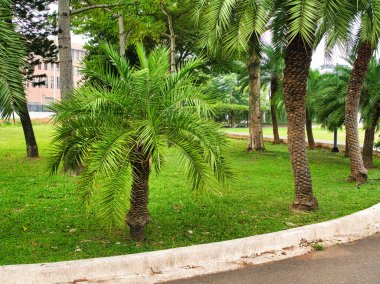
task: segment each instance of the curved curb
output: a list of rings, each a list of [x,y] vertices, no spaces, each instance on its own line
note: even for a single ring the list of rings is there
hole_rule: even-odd
[[[287,230],[244,238],[220,242],[137,254],[100,258],[41,264],[35,264],[0,266],[0,283],[140,283],[154,283],[235,269],[243,267],[248,264],[255,264],[282,259],[306,253],[312,249],[312,243],[322,243],[327,246],[334,244],[347,242],[366,237],[380,231],[380,203],[374,206],[359,212],[337,219]]]
[[[224,133],[225,136],[230,138],[244,140],[249,138],[249,134],[247,133],[227,132]],[[320,141],[316,140],[315,143],[315,148],[329,149],[330,150],[334,147],[333,143],[326,141]],[[346,149],[345,144],[338,143],[338,145],[337,146],[340,152],[345,152]],[[274,138],[270,136],[264,136],[263,138],[264,142],[273,142]],[[375,149],[373,149],[373,156],[375,156],[380,157],[380,151]],[[284,144],[288,144],[287,138],[283,137],[280,137],[280,141]]]

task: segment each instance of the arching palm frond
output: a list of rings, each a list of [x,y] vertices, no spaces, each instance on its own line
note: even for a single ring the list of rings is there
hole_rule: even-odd
[[[23,48],[23,44],[19,36],[15,31],[15,27],[12,23],[11,7],[9,1],[5,0],[0,0],[0,78],[0,116],[4,118],[8,118],[14,110],[21,114],[21,108],[25,101],[23,89],[23,80],[21,72],[21,68],[24,61],[25,49]]]

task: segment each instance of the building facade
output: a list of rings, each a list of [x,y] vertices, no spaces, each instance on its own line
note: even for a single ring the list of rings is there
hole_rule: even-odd
[[[60,90],[60,72],[59,63],[46,63],[42,62],[37,66],[35,66],[34,75],[45,75],[45,77],[39,78],[34,78],[34,81],[38,80],[45,83],[42,85],[34,86],[33,82],[26,82],[26,96],[28,103],[28,109],[31,111],[42,111],[49,110],[45,107],[55,101],[60,101],[61,97]],[[72,43],[71,53],[73,62],[73,76],[74,88],[78,85],[81,79],[80,69],[82,61],[85,55],[85,51],[82,45],[77,43]]]

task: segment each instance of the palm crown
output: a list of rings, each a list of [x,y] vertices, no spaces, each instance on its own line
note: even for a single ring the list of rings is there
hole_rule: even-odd
[[[89,205],[97,182],[106,180],[106,185],[100,201],[100,216],[107,226],[122,226],[127,206],[126,189],[128,171],[131,167],[133,180],[131,202],[140,196],[134,196],[133,189],[141,184],[142,173],[148,175],[151,163],[158,173],[161,168],[169,143],[179,149],[181,159],[186,163],[189,177],[193,183],[194,188],[208,188],[218,185],[217,181],[225,183],[228,172],[220,149],[225,142],[218,130],[217,125],[209,120],[211,99],[204,95],[200,89],[193,84],[193,77],[191,71],[202,63],[198,60],[190,60],[176,72],[172,74],[168,72],[170,64],[168,50],[164,48],[156,48],[148,57],[141,44],[136,46],[140,67],[134,67],[111,47],[104,44],[103,49],[106,56],[106,61],[86,65],[83,71],[86,76],[91,79],[61,103],[54,104],[56,128],[54,139],[55,149],[51,159],[51,168],[55,173],[62,159],[69,159],[69,165],[73,167],[79,164],[84,165],[80,187],[84,201]],[[149,166],[140,167],[141,163],[145,165],[149,160]]]

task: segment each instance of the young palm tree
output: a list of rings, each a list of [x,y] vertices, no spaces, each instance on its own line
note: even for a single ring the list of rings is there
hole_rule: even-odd
[[[352,74],[347,92],[346,107],[345,113],[346,139],[349,148],[349,152],[351,173],[349,179],[355,181],[359,184],[366,182],[368,173],[364,165],[360,150],[358,131],[358,115],[361,92],[370,61],[374,51],[378,45],[380,34],[380,0],[357,0],[357,10],[356,17],[353,18],[353,21],[357,21],[358,16],[361,20],[358,38],[358,46],[356,59],[353,66]]]
[[[0,116],[4,118],[9,118],[14,110],[20,110],[25,101],[23,94],[23,90],[21,68],[25,52],[23,44],[12,23],[12,15],[9,1],[5,0],[0,0],[0,80]]]
[[[133,67],[110,46],[103,45],[106,60],[85,67],[83,72],[90,80],[83,86],[67,97],[64,101],[53,106],[56,112],[55,119],[54,152],[50,159],[51,170],[56,172],[61,161],[67,158],[70,167],[74,168],[80,163],[83,167],[79,189],[85,204],[90,205],[91,201],[98,200],[99,216],[106,226],[123,226],[128,202],[127,192],[128,172],[132,174],[132,183],[130,195],[130,206],[126,219],[133,240],[142,240],[144,236],[144,228],[149,219],[148,207],[149,179],[152,167],[159,173],[164,161],[168,143],[177,148],[181,159],[187,165],[188,176],[193,183],[194,189],[216,187],[218,182],[225,183],[228,173],[220,148],[226,143],[216,125],[209,118],[209,100],[193,83],[192,71],[200,65],[200,60],[189,61],[171,75],[168,71],[170,64],[168,49],[156,48],[148,57],[141,44],[136,46],[140,67]],[[96,193],[100,194],[100,199],[93,198]],[[98,186],[102,189],[99,193]]]
[[[247,69],[249,76],[249,105],[250,109],[249,128],[249,138],[248,151],[260,151],[265,149],[264,145],[260,107],[260,86],[261,35],[265,32],[272,10],[272,1],[266,0],[242,1],[244,0],[214,0],[210,1],[198,0],[198,5],[195,16],[201,20],[203,35],[201,41],[208,49],[212,53],[218,53],[229,57],[243,55],[247,60]]]

